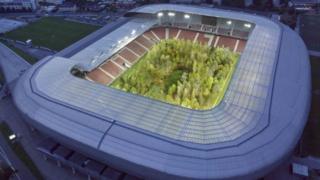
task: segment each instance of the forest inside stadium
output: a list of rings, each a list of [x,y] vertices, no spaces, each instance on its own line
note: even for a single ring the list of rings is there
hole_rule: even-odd
[[[147,53],[135,64],[115,80],[110,86],[130,93],[137,94],[158,100],[188,108],[200,110],[210,109],[217,105],[223,97],[228,85],[238,60],[239,54],[233,52],[226,48],[214,47],[186,40],[169,39],[167,40],[162,40]]]

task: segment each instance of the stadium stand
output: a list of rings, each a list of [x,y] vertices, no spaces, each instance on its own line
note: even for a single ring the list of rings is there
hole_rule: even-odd
[[[193,25],[193,26],[189,28],[200,30],[198,31],[182,29],[175,27],[158,27],[151,29],[139,36],[135,39],[126,45],[118,54],[107,60],[98,67],[92,71],[87,74],[85,78],[99,83],[107,85],[111,83],[114,79],[124,72],[126,68],[130,67],[142,56],[155,44],[161,39],[165,39],[172,38],[188,40],[215,47],[222,47],[227,48],[235,52],[240,53],[245,49],[246,40],[232,37],[228,36],[222,36],[213,34],[212,31],[215,30],[212,26]],[[179,24],[180,27],[185,27],[185,24]],[[201,28],[205,30],[205,32],[200,32]],[[205,33],[209,31],[212,34]]]
[[[48,138],[41,142],[38,146],[37,150],[41,152],[45,160],[51,160],[57,164],[57,166],[62,167],[70,168],[73,174],[79,173],[88,177],[88,179],[116,180],[139,180],[139,178],[113,168],[107,165],[84,155],[66,147],[58,143],[52,139]]]

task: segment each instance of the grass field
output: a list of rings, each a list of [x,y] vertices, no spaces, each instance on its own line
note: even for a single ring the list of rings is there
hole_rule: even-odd
[[[301,15],[300,24],[300,34],[309,50],[320,51],[320,15]]]
[[[31,64],[33,64],[37,62],[39,60],[35,57],[34,57],[18,48],[17,48],[12,45],[11,45],[5,41],[0,40],[1,43],[5,45],[12,50],[17,54],[27,61]]]
[[[2,85],[4,84],[5,80],[3,75],[1,71],[0,74],[0,85]],[[2,86],[0,86],[0,87],[1,87]]]
[[[320,58],[312,57],[311,58],[312,80],[312,97],[311,108],[308,121],[303,134],[302,139],[302,150],[304,155],[310,155],[320,157],[320,115],[319,111],[320,107]]]
[[[34,176],[36,179],[41,180],[45,178],[43,176],[36,166],[33,161],[24,149],[22,145],[18,142],[13,143],[8,139],[9,135],[13,134],[12,130],[10,128],[7,123],[3,122],[1,123],[0,124],[0,131],[5,138],[7,142],[10,146],[14,152],[18,157],[25,165],[30,171]]]
[[[172,40],[164,40],[155,46],[132,67],[114,81],[111,85],[111,87],[135,94],[138,94],[155,99],[184,107],[203,110],[210,109],[219,103],[223,96],[228,85],[239,55],[223,48],[215,48],[183,40]]]
[[[80,23],[67,21],[57,17],[46,17],[39,20],[28,25],[7,33],[3,36],[7,38],[16,40],[25,41],[31,38],[34,45],[42,46],[58,51],[63,49],[77,41],[101,27]]]

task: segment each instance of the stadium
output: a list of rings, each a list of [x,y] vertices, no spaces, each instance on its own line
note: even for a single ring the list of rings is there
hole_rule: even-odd
[[[260,16],[227,10],[181,5],[158,4],[139,7],[128,12],[113,28],[105,27],[99,30],[53,56],[45,58],[33,66],[20,77],[13,92],[14,102],[30,125],[59,142],[84,154],[118,169],[143,179],[253,179],[263,177],[285,161],[291,154],[300,138],[309,113],[311,84],[309,59],[307,50],[301,38],[293,31],[280,23]],[[238,56],[233,71],[229,71],[230,80],[225,85],[225,92],[220,87],[221,97],[218,103],[210,108],[199,109],[159,100],[139,94],[117,89],[109,86],[118,78],[123,76],[137,65],[141,59],[163,42],[172,40],[190,42],[203,45],[207,48],[220,48]]]

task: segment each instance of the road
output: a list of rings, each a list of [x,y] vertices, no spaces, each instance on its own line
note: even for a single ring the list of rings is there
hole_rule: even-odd
[[[20,160],[15,154],[12,150],[10,146],[9,146],[4,138],[1,133],[0,138],[0,146],[1,156],[5,159],[11,163],[9,165],[13,166],[18,172],[15,174],[17,174],[15,178],[18,180],[32,180],[36,179],[28,169]],[[2,121],[1,119],[0,122]]]
[[[1,43],[0,44],[0,69],[5,77],[5,81],[8,83],[10,83],[14,81],[17,78],[26,70],[32,66],[28,63],[22,58],[15,53],[10,49]]]

